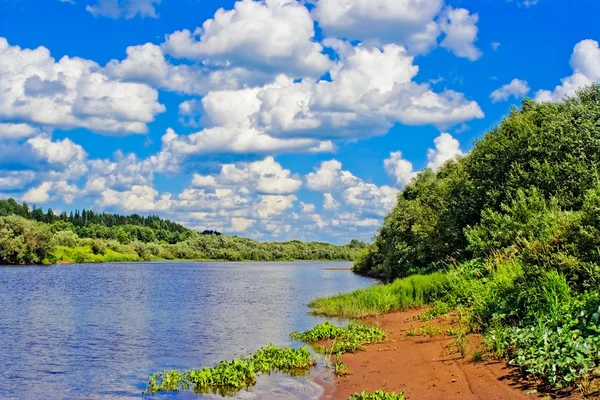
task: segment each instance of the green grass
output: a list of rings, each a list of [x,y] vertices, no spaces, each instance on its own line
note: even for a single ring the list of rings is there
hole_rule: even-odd
[[[410,277],[397,280],[389,285],[377,285],[345,294],[341,294],[336,296],[317,299],[308,304],[314,314],[334,317],[352,318],[364,318],[407,309],[427,304],[436,298],[446,286],[448,279],[447,275],[443,273],[436,273],[429,275],[414,275]]]
[[[405,396],[401,393],[400,394],[392,393],[391,394],[383,391],[377,391],[374,393],[369,393],[365,391],[361,393],[357,393],[350,396],[348,400],[405,400]]]
[[[167,371],[151,375],[145,393],[153,395],[160,392],[173,392],[192,389],[197,393],[217,393],[223,395],[232,395],[240,390],[255,385],[258,374],[269,374],[273,372],[281,372],[296,375],[307,371],[317,363],[309,351],[304,347],[299,349],[281,348],[270,345],[259,350],[250,357],[228,361],[223,361],[214,367],[184,372],[176,371]]]

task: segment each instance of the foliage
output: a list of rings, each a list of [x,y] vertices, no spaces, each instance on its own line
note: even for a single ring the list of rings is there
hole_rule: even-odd
[[[355,240],[344,246],[318,242],[307,243],[296,241],[277,243],[258,242],[250,239],[226,236],[214,231],[199,233],[187,229],[181,230],[179,225],[158,218],[134,216],[124,217],[108,214],[96,214],[90,211],[76,212],[72,218],[54,219],[52,223],[35,222],[39,213],[35,207],[33,212],[26,205],[20,206],[13,200],[0,200],[0,214],[19,213],[26,216],[0,217],[14,228],[7,228],[0,238],[0,253],[7,255],[0,258],[0,262],[8,264],[66,262],[74,263],[174,259],[189,260],[268,261],[311,260],[350,260],[367,245]],[[43,240],[37,240],[32,232],[43,233]],[[32,250],[32,244],[39,250]],[[84,223],[86,219],[94,223]],[[18,237],[27,233],[28,237]]]
[[[320,298],[313,301],[309,304],[315,314],[329,316],[336,316],[348,318],[361,318],[409,308],[426,304],[434,300],[447,284],[447,278],[445,274],[439,273],[428,275],[414,275],[403,279],[399,279],[388,285],[378,285],[348,293],[326,298]]]
[[[10,216],[6,217],[0,217],[0,264],[25,264],[38,263],[45,259],[53,248],[52,239],[52,235],[47,226],[41,225],[18,216]]]
[[[385,340],[385,333],[378,327],[359,324],[353,324],[343,327],[336,326],[329,322],[325,322],[316,326],[309,330],[302,332],[294,332],[290,335],[292,339],[298,340],[305,343],[314,343],[320,341],[331,339],[355,339],[363,343],[376,343]]]
[[[485,135],[466,156],[449,162],[436,172],[424,170],[398,195],[398,203],[386,218],[374,242],[356,258],[354,270],[361,274],[379,276],[388,281],[416,274],[444,270],[445,282],[425,300],[439,305],[420,317],[425,320],[453,308],[465,311],[465,327],[484,332],[487,348],[497,356],[506,358],[525,373],[559,387],[577,385],[588,388],[593,380],[600,381],[600,333],[598,329],[600,273],[600,177],[598,173],[600,157],[600,85],[592,85],[560,103],[539,103],[525,99],[520,110],[515,108],[500,124]],[[396,282],[358,293],[317,300],[313,305],[322,307],[327,316],[385,312],[405,307],[410,302],[390,295]],[[455,346],[462,354],[465,343],[464,329],[460,329]]]
[[[503,246],[527,246],[534,257],[547,245],[549,252],[542,254],[555,264],[574,269],[581,283],[587,277],[597,278],[589,273],[590,263],[599,261],[596,231],[599,222],[597,218],[598,194],[590,193],[600,182],[597,169],[600,159],[600,129],[598,122],[600,115],[600,86],[594,85],[560,103],[539,103],[525,99],[521,110],[513,109],[500,125],[488,132],[465,157],[448,163],[435,173],[429,170],[422,171],[399,195],[397,205],[386,218],[368,254],[361,254],[354,266],[359,273],[383,276],[386,280],[443,269],[450,264],[467,260]],[[578,217],[582,218],[586,229],[576,230]],[[556,243],[552,242],[556,232],[564,234]],[[553,258],[549,255],[557,246],[561,252]],[[529,243],[534,237],[536,244]],[[580,213],[574,217],[570,212]]]
[[[252,357],[220,362],[216,367],[191,370],[186,372],[174,371],[168,371],[150,375],[146,393],[153,394],[160,392],[170,392],[191,389],[198,393],[205,393],[234,394],[241,389],[252,386],[256,383],[257,375],[262,373],[267,374],[274,372],[295,373],[306,371],[317,362],[305,347],[298,349],[287,348],[283,349],[270,345],[258,350]]]
[[[387,393],[383,391],[377,391],[374,393],[369,393],[365,391],[361,393],[357,393],[350,396],[348,400],[405,400],[405,396],[403,394]]]

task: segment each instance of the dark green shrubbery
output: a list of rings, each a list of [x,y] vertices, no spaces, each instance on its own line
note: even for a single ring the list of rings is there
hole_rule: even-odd
[[[486,332],[486,344],[497,356],[504,357],[530,375],[559,387],[576,384],[588,391],[600,378],[600,332],[598,324],[600,311],[600,177],[600,86],[595,85],[560,103],[537,103],[525,99],[520,110],[514,109],[502,123],[484,136],[465,157],[448,163],[437,172],[424,171],[400,193],[397,205],[386,218],[374,243],[355,260],[355,271],[364,274],[378,275],[389,281],[419,273],[443,272],[447,278],[442,290],[434,296],[443,309],[458,307],[469,309],[471,327]],[[352,295],[373,309],[382,296],[365,291]],[[352,305],[348,296],[338,310]]]

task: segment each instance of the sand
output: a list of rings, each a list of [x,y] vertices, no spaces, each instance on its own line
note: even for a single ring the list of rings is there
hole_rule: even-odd
[[[365,346],[365,351],[343,355],[341,359],[349,367],[351,374],[346,377],[338,378],[336,384],[326,386],[322,400],[347,400],[350,395],[357,392],[383,390],[389,392],[404,393],[407,399],[422,400],[456,400],[482,399],[486,400],[531,399],[545,397],[540,387],[536,387],[535,382],[521,381],[517,372],[506,367],[506,363],[485,357],[483,361],[476,362],[472,361],[474,352],[483,350],[481,337],[477,335],[468,335],[467,353],[463,358],[456,347],[456,337],[447,335],[444,330],[456,323],[456,316],[447,316],[428,322],[421,322],[416,317],[424,310],[412,310],[389,314],[367,321],[380,326],[390,336],[386,343]],[[430,327],[442,329],[443,333],[432,336],[411,336],[406,334],[417,329]],[[568,394],[565,398],[578,398]]]

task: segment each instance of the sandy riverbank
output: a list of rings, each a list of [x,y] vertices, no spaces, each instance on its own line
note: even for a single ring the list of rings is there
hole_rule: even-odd
[[[369,321],[380,326],[389,335],[389,340],[384,343],[365,346],[366,351],[343,355],[341,359],[349,367],[351,375],[337,379],[336,385],[326,385],[322,400],[347,400],[350,395],[356,392],[382,390],[389,392],[404,393],[407,399],[424,400],[459,400],[482,399],[488,400],[523,399],[532,399],[544,397],[532,383],[520,381],[515,373],[502,362],[487,360],[476,362],[472,361],[474,352],[482,350],[481,336],[471,334],[468,338],[467,354],[462,358],[455,345],[456,338],[442,333],[427,335],[415,335],[416,332],[433,331],[443,332],[453,324],[453,317],[444,317],[428,322],[421,322],[416,317],[424,310],[412,310],[404,312],[388,314]]]

